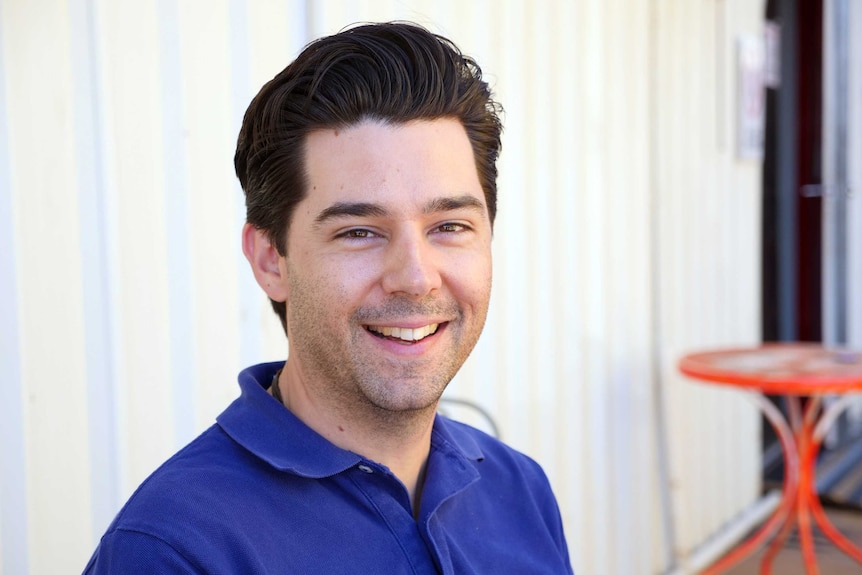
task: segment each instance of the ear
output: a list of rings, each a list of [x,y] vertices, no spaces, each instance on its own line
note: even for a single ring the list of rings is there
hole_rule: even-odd
[[[255,227],[247,222],[242,229],[242,244],[243,252],[250,264],[255,278],[260,286],[271,299],[278,302],[286,302],[288,294],[285,259],[271,242],[266,232]]]

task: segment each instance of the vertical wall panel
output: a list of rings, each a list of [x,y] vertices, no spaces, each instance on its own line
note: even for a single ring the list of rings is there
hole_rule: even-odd
[[[856,1],[831,0],[824,3],[824,28],[823,145],[822,158],[824,188],[827,192],[824,198],[824,269],[823,300],[825,341],[848,345],[858,348],[862,347],[862,192],[862,160],[859,153],[862,147],[862,73],[859,66],[862,61],[862,10]],[[862,428],[862,397],[853,402],[848,410],[848,423],[857,430]],[[842,264],[846,269],[839,273]]]
[[[699,348],[751,344],[759,341],[757,290],[758,272],[759,163],[737,160],[722,133],[733,134],[730,110],[718,101],[735,103],[735,41],[738,33],[759,33],[761,4],[737,2],[695,3],[681,1],[662,4],[657,20],[671,28],[667,33],[658,32],[658,77],[656,143],[659,228],[659,277],[663,372],[666,389],[677,554],[681,559],[754,500],[757,494],[760,445],[757,414],[737,394],[684,379],[676,373],[676,362],[683,353]],[[704,111],[720,110],[716,115]]]
[[[124,431],[124,450],[129,454],[121,492],[126,498],[174,446],[173,420],[165,417],[172,407],[170,331],[170,296],[166,230],[162,84],[159,42],[158,7],[153,1],[127,4],[104,3],[101,33],[105,36],[105,80],[108,85],[106,126],[113,153],[109,194],[113,196],[117,226],[119,291],[121,356],[117,374],[123,411],[119,425]]]
[[[65,558],[84,560],[90,526],[89,472],[87,446],[76,441],[87,434],[87,396],[85,380],[80,237],[78,225],[71,71],[68,53],[70,42],[67,7],[61,0],[14,4],[4,15],[10,19],[4,30],[4,49],[17,56],[7,61],[5,85],[13,87],[7,101],[11,193],[18,255],[14,277],[20,301],[20,363],[23,393],[19,401],[25,427],[28,541],[32,549],[55,549],[55,553],[29,553],[30,569],[43,573],[63,571]]]
[[[193,436],[196,428],[195,397],[200,397],[195,357],[198,347],[195,317],[197,299],[206,294],[193,294],[194,259],[192,255],[192,239],[195,235],[190,196],[191,180],[187,141],[191,139],[184,103],[185,89],[183,79],[187,77],[182,65],[187,56],[182,34],[180,7],[175,0],[158,0],[157,8],[161,118],[161,134],[160,151],[163,164],[161,192],[163,196],[164,208],[165,241],[164,264],[167,270],[168,337],[170,353],[169,365],[173,438],[175,444],[187,443]],[[204,38],[206,23],[219,11],[217,6],[200,18]],[[198,103],[198,107],[205,107],[214,98],[210,96]],[[225,94],[214,89],[213,94]],[[204,72],[203,78],[211,80]]]
[[[621,414],[617,414],[617,439],[614,447],[616,490],[620,495],[616,511],[619,533],[612,536],[617,540],[643,540],[628,554],[619,554],[618,573],[647,571],[652,565],[656,541],[642,535],[650,532],[651,514],[650,500],[658,498],[656,464],[655,431],[652,410],[654,392],[651,366],[653,316],[652,297],[654,271],[651,267],[651,224],[649,147],[650,109],[649,11],[648,3],[632,4],[621,0],[613,4],[609,22],[628,22],[626,29],[621,35],[609,26],[606,40],[611,50],[618,41],[623,45],[616,51],[611,68],[617,72],[610,90],[614,97],[614,117],[620,118],[615,127],[615,149],[610,153],[609,171],[619,179],[609,190],[608,194],[615,197],[620,189],[628,191],[617,203],[617,211],[624,216],[623,222],[611,220],[611,236],[618,239],[615,261],[615,283],[609,304],[615,312],[615,334],[610,342],[615,388],[610,402],[624,406]],[[632,98],[632,93],[646,96]]]
[[[551,129],[546,141],[557,156],[548,189],[558,190],[554,204],[554,212],[568,216],[554,220],[552,243],[556,251],[550,284],[556,286],[558,294],[550,329],[555,343],[556,382],[560,390],[556,402],[557,431],[551,433],[555,451],[552,458],[543,460],[554,483],[565,524],[573,563],[584,572],[585,548],[592,530],[582,521],[572,519],[583,515],[589,496],[576,479],[584,476],[587,439],[586,428],[577,406],[582,404],[584,374],[581,367],[585,353],[579,328],[585,314],[576,297],[577,286],[586,280],[579,253],[582,242],[581,228],[570,220],[584,202],[573,190],[582,170],[573,159],[579,158],[591,144],[579,136],[582,99],[580,71],[583,55],[579,48],[579,34],[550,33],[553,43],[547,56],[556,84],[554,88],[546,91],[553,110],[552,121],[560,129]],[[562,2],[557,5],[552,17],[564,27],[576,29],[583,24],[576,2]]]
[[[541,136],[541,143],[535,142],[525,150],[529,159],[527,170],[530,176],[526,190],[539,192],[526,196],[526,206],[535,243],[528,247],[528,253],[548,255],[529,259],[526,277],[530,278],[527,297],[535,306],[532,325],[528,328],[527,355],[531,359],[529,385],[520,384],[527,397],[530,416],[526,424],[531,431],[528,450],[540,461],[553,462],[560,422],[556,421],[556,413],[553,407],[558,399],[557,392],[559,379],[554,359],[558,351],[552,326],[555,320],[554,311],[559,299],[558,284],[553,284],[552,271],[559,254],[552,240],[559,219],[555,217],[553,188],[551,184],[558,161],[550,146],[554,124],[552,119],[555,109],[552,105],[543,105],[552,87],[548,83],[534,84],[528,106],[532,113],[527,117],[528,124]],[[532,4],[527,33],[532,50],[526,57],[535,64],[534,72],[540,78],[553,78],[552,60],[549,56],[553,51],[553,35],[542,32],[554,29],[555,16],[553,6],[547,3]],[[555,476],[555,471],[549,463],[547,472]]]
[[[236,209],[233,162],[236,134],[231,121],[230,70],[225,64],[230,58],[228,51],[228,8],[225,2],[209,2],[204,16],[194,4],[180,2],[180,11],[184,115],[186,119],[184,144],[188,155],[189,217],[191,280],[188,288],[193,295],[192,323],[197,344],[194,355],[197,407],[197,429],[211,423],[237,393],[235,375],[241,367],[238,360],[238,283],[224,280],[238,276],[236,253],[240,236]]]
[[[509,42],[501,43],[501,51],[497,69],[499,80],[497,86],[498,98],[506,109],[503,143],[505,159],[499,168],[498,195],[498,211],[495,229],[496,254],[506,254],[496,259],[496,264],[501,273],[495,273],[495,289],[501,289],[496,295],[498,319],[504,335],[499,350],[500,354],[493,359],[502,366],[496,384],[501,392],[497,414],[507,441],[521,449],[527,448],[527,435],[518,432],[525,424],[529,409],[526,399],[526,390],[532,383],[527,371],[526,356],[528,329],[535,310],[527,292],[527,256],[533,237],[526,206],[538,191],[530,187],[526,165],[527,152],[522,144],[529,138],[529,126],[527,110],[530,104],[528,90],[530,83],[514,81],[521,63],[520,59],[528,49],[524,35],[524,24],[528,17],[524,3],[514,3],[502,16],[499,34]],[[507,314],[504,310],[520,308],[525,312],[518,314]]]
[[[250,82],[249,57],[251,36],[249,6],[246,0],[228,2],[229,15],[228,46],[230,60],[231,134],[235,137],[238,133],[245,110],[253,94]],[[240,365],[250,365],[260,360],[262,348],[261,312],[265,301],[252,274],[242,272],[248,269],[248,264],[241,250],[236,250],[234,257],[239,272],[236,279],[238,298],[237,302],[239,318],[238,337],[239,341],[237,351]],[[245,220],[245,207],[244,196],[238,181],[233,179],[233,203],[235,207],[235,226],[240,229]]]
[[[850,296],[849,309],[849,339],[856,347],[862,347],[862,6],[857,2],[849,2],[848,7],[850,15],[848,35],[850,44],[849,49],[849,92],[848,96],[849,114],[848,136],[849,186],[848,246],[849,280],[848,292]]]
[[[82,260],[81,272],[84,312],[86,363],[86,379],[88,391],[88,445],[92,455],[89,462],[93,528],[97,530],[107,527],[120,501],[118,490],[118,468],[119,446],[115,413],[116,403],[115,351],[112,318],[117,310],[109,268],[111,240],[103,168],[105,153],[102,127],[103,101],[99,80],[101,62],[97,42],[97,14],[92,3],[85,0],[71,0],[69,4],[69,28],[71,33],[70,58],[72,68],[74,113],[75,157]]]
[[[593,529],[582,531],[588,535],[581,544],[592,551],[584,552],[583,548],[574,547],[580,554],[580,563],[587,572],[611,572],[612,558],[609,538],[614,525],[610,503],[613,497],[611,471],[606,455],[609,451],[610,410],[605,398],[609,385],[606,363],[607,326],[605,321],[607,285],[606,269],[610,262],[605,240],[607,232],[604,207],[610,199],[606,193],[605,168],[608,133],[606,123],[609,118],[605,112],[605,69],[607,62],[602,39],[605,15],[601,1],[590,1],[582,4],[577,35],[583,38],[577,51],[578,70],[583,96],[577,136],[584,141],[583,154],[576,164],[580,175],[571,191],[579,200],[579,210],[572,215],[578,235],[576,256],[584,272],[583,280],[572,293],[583,312],[581,324],[576,332],[583,351],[581,367],[583,395],[580,403],[585,441],[584,465],[573,487],[582,489],[589,494],[578,514],[595,520]]]
[[[859,102],[862,95],[862,74],[860,70],[862,43],[858,37],[862,27],[862,12],[856,1],[828,0],[824,3],[823,138],[824,144],[822,154],[824,197],[824,276],[823,297],[825,341],[835,340],[839,343],[862,344],[862,299],[859,288],[862,284],[862,236],[859,231],[862,226],[862,161],[860,157],[862,138],[862,107]]]
[[[17,11],[10,8],[8,4],[0,4],[0,279],[0,368],[4,374],[0,387],[0,490],[0,574],[28,573],[29,559],[26,468],[23,410],[24,396],[20,346],[19,297],[17,277],[18,242],[11,172],[12,162],[10,144],[7,81],[10,49],[14,47],[8,40],[12,36],[9,30],[10,22],[17,21]]]
[[[849,13],[848,28],[849,45],[848,80],[848,109],[849,122],[847,127],[848,141],[848,179],[849,185],[848,210],[848,292],[849,296],[848,309],[848,340],[855,348],[862,348],[862,6],[857,2],[848,2]],[[862,399],[859,399],[851,410],[851,420],[858,426],[862,426]]]
[[[297,55],[304,44],[310,39],[307,33],[308,15],[304,9],[306,2],[299,0],[266,0],[256,1],[252,0],[247,3],[248,10],[249,42],[249,61],[240,64],[246,66],[249,72],[250,91],[242,111],[264,83],[268,81],[280,71]]]

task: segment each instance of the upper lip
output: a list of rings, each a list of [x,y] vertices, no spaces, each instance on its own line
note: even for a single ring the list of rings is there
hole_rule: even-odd
[[[365,326],[369,328],[377,329],[382,328],[392,328],[396,327],[404,329],[414,329],[432,325],[439,325],[444,323],[448,320],[436,319],[419,319],[417,320],[400,320],[388,322],[384,320],[373,323],[366,323]]]
[[[409,341],[418,341],[437,332],[439,328],[439,323],[431,322],[433,323],[426,323],[413,327],[382,325],[366,325],[366,328],[370,331],[378,333],[384,336],[396,338]]]

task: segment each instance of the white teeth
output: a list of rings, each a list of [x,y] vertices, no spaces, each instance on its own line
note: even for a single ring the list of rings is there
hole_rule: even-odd
[[[383,336],[396,338],[405,341],[418,341],[436,332],[438,328],[439,324],[430,324],[422,327],[413,329],[409,328],[389,327],[369,326],[369,330],[383,335]]]

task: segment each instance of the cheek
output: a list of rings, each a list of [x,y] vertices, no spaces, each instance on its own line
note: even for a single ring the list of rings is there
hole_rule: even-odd
[[[487,307],[492,283],[492,267],[489,259],[473,259],[454,268],[448,277],[448,283],[456,298],[477,308]]]
[[[361,305],[363,296],[368,292],[368,286],[373,283],[370,267],[358,265],[354,262],[335,261],[317,267],[312,275],[308,277],[307,286],[310,291],[307,295],[317,301],[322,313],[329,315],[334,313],[347,311]]]

